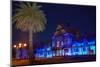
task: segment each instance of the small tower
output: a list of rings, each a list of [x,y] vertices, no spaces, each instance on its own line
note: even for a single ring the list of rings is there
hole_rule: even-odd
[[[65,54],[65,48],[71,46],[72,41],[72,37],[71,33],[67,33],[65,27],[64,29],[63,25],[58,25],[54,34],[52,38],[52,46],[56,52],[56,56],[64,56]]]

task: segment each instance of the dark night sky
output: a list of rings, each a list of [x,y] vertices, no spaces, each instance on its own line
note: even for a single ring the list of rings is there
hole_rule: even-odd
[[[38,35],[38,40],[43,40],[51,38],[56,29],[57,25],[59,24],[63,24],[65,27],[67,24],[68,21],[70,23],[70,27],[75,28],[76,28],[80,29],[81,33],[86,33],[84,32],[91,33],[95,33],[96,31],[96,7],[94,6],[87,6],[71,5],[56,4],[42,3],[38,3],[38,5],[42,5],[41,10],[43,10],[46,15],[47,21],[46,29],[42,32],[41,33],[37,33]],[[14,23],[12,29],[13,30],[12,33],[13,34],[12,37],[13,42],[16,42],[22,40],[27,40],[28,38],[28,32],[21,32],[21,31],[16,29],[14,26]],[[12,7],[13,5],[12,9],[14,15],[14,11],[17,7],[14,5],[19,2],[13,2]]]

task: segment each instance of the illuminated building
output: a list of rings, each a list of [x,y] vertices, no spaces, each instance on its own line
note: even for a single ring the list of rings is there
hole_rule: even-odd
[[[79,55],[77,56],[88,55],[96,55],[96,40],[95,36],[93,37],[94,36],[90,36],[90,38],[84,37],[84,36],[83,34],[79,40],[74,32],[73,32],[74,30],[70,32],[70,28],[69,31],[65,29],[65,28],[60,25],[58,25],[56,31],[51,38],[51,42],[50,40],[49,44],[45,44],[41,43],[38,44],[42,46],[39,46],[35,47],[34,50],[35,52],[33,53],[35,57],[36,58],[40,59],[45,58],[62,57],[66,56],[75,56]],[[19,44],[19,48],[17,49],[18,46],[16,45],[14,45],[14,48],[16,52],[16,58],[19,59],[25,59],[29,58],[28,47],[27,49],[27,44],[22,44],[24,45]],[[36,45],[38,45],[37,43]]]
[[[95,39],[92,39],[92,41],[88,41],[88,39],[84,38],[84,37],[79,40],[80,41],[75,40],[75,34],[71,33],[72,32],[68,32],[60,25],[59,24],[56,30],[56,31],[52,37],[52,41],[51,44],[50,42],[51,46],[45,47],[46,46],[39,48],[37,48],[36,51],[35,57],[38,58],[46,58],[59,57],[66,56],[70,56],[81,55],[79,56],[84,55],[95,55],[96,53],[96,48],[95,43],[96,45]]]

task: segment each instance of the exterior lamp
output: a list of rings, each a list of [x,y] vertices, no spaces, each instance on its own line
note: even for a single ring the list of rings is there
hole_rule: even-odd
[[[25,47],[28,45],[25,43],[24,46]]]
[[[22,44],[20,42],[18,46],[20,47],[18,48],[21,48]]]
[[[12,47],[16,48],[18,46],[15,45]]]

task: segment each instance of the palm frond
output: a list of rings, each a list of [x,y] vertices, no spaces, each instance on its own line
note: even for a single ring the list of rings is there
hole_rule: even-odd
[[[16,28],[21,30],[24,31],[29,31],[31,27],[32,29],[32,30],[35,34],[37,32],[41,32],[45,29],[45,25],[47,21],[45,15],[43,11],[39,9],[41,6],[37,6],[37,3],[32,3],[32,6],[30,3],[24,4],[26,3],[21,3],[20,6],[22,8],[18,8],[17,11],[16,15],[14,15],[12,19],[14,23],[15,21],[16,23]]]

